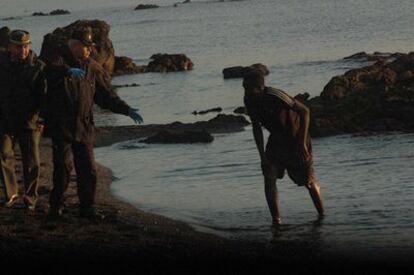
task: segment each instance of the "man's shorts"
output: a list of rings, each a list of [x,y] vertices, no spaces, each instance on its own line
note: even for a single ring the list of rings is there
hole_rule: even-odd
[[[275,177],[280,179],[284,177],[285,171],[287,171],[288,175],[292,180],[295,183],[299,186],[306,186],[310,187],[315,180],[315,176],[313,167],[313,163],[312,150],[310,143],[308,149],[309,153],[309,157],[305,160],[294,151],[296,150],[289,149],[289,146],[282,146],[275,144],[269,139],[266,148],[265,154],[267,158],[272,164],[276,171]]]

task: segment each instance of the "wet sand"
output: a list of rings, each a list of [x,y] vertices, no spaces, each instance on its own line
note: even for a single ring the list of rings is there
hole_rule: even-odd
[[[66,197],[67,209],[59,225],[52,229],[44,226],[44,221],[48,206],[48,197],[51,187],[52,169],[50,140],[43,139],[41,147],[41,175],[38,207],[34,213],[30,213],[19,204],[15,209],[0,208],[0,262],[16,270],[31,269],[39,271],[45,268],[51,272],[66,273],[76,270],[83,270],[85,263],[96,270],[121,273],[147,271],[151,272],[170,271],[177,268],[181,271],[193,273],[216,271],[235,273],[266,271],[269,267],[277,269],[283,266],[296,270],[307,270],[311,267],[314,272],[329,266],[337,269],[336,262],[346,267],[348,262],[353,262],[352,267],[362,266],[366,263],[357,259],[344,259],[324,254],[317,244],[298,241],[264,243],[230,240],[197,231],[184,223],[142,211],[127,203],[118,200],[110,194],[110,187],[113,177],[109,169],[98,165],[97,206],[106,217],[101,221],[89,221],[78,216],[78,199],[76,193],[76,176],[73,175]],[[20,155],[16,153],[18,176],[21,177]],[[4,198],[3,190],[0,192],[0,198]]]

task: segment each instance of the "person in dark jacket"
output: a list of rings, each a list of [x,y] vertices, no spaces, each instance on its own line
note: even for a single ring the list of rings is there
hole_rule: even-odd
[[[17,142],[20,148],[23,165],[23,180],[25,188],[23,199],[26,206],[29,210],[35,210],[36,203],[38,195],[37,191],[40,167],[39,150],[39,144],[43,126],[40,116],[40,112],[44,105],[47,86],[44,71],[45,64],[38,59],[36,55],[30,48],[31,43],[29,32],[22,30],[15,30],[10,33],[9,37],[8,50],[0,53],[0,132],[1,136],[0,149],[1,172],[7,197],[5,207],[13,207],[19,199],[18,185],[15,172],[14,153],[14,144]]]
[[[62,213],[64,202],[64,193],[68,186],[72,167],[70,152],[72,151],[74,164],[77,177],[78,194],[80,203],[80,213],[82,217],[92,218],[101,217],[95,208],[95,194],[97,181],[96,168],[93,151],[95,139],[95,130],[93,114],[93,107],[95,103],[102,108],[108,109],[116,113],[129,116],[137,123],[142,123],[143,119],[139,114],[137,109],[132,108],[117,96],[110,83],[110,78],[101,66],[89,56],[94,45],[92,38],[92,32],[90,28],[75,31],[68,43],[69,54],[57,55],[52,63],[46,67],[46,71],[49,87],[45,120],[45,130],[52,139],[53,145],[53,161],[54,165],[53,180],[53,189],[50,196],[50,208],[48,216],[51,220],[58,218]]]
[[[282,179],[286,170],[291,179],[299,186],[304,186],[308,189],[315,207],[320,217],[324,217],[324,209],[320,189],[320,185],[315,176],[313,167],[311,139],[309,133],[309,126],[310,116],[309,109],[303,104],[297,100],[291,97],[284,91],[270,87],[265,87],[264,78],[260,72],[252,71],[244,77],[243,84],[245,91],[244,100],[247,112],[250,117],[252,123],[255,142],[260,155],[262,171],[265,179],[265,195],[272,217],[274,226],[278,226],[281,222],[279,210],[279,202],[276,184],[277,177]],[[270,132],[266,148],[264,146],[262,126]]]

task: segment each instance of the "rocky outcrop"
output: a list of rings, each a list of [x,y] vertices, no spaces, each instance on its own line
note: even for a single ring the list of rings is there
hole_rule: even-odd
[[[247,112],[245,106],[239,106],[241,107],[237,107],[233,112],[236,114],[247,114]]]
[[[269,74],[269,70],[268,69],[265,65],[258,63],[259,64],[254,64],[250,66],[246,67],[239,66],[231,67],[223,69],[223,76],[225,79],[236,78],[242,78],[251,71],[254,70],[259,71],[265,76]]]
[[[311,132],[313,136],[322,136],[335,134],[377,131],[414,131],[414,53],[402,54],[393,61],[388,62],[378,61],[373,65],[351,70],[342,75],[332,78],[319,97],[303,100],[312,109],[312,119]]]
[[[97,135],[97,146],[107,146],[114,143],[123,141],[150,137],[162,131],[170,131],[182,133],[188,131],[192,132],[196,131],[205,131],[210,134],[221,133],[228,133],[244,131],[245,126],[250,124],[244,116],[238,116],[226,114],[220,114],[214,118],[207,121],[201,121],[193,123],[188,123],[174,122],[169,124],[159,125],[161,124],[143,125],[131,126],[99,127]]]
[[[208,110],[197,111],[193,111],[192,114],[195,115],[202,115],[213,112],[221,112],[222,110],[222,108],[220,107],[215,107],[217,108],[206,109]]]
[[[34,16],[40,16],[57,15],[61,15],[70,14],[70,12],[66,10],[60,9],[56,9],[58,10],[54,10],[49,13],[37,12],[35,12],[31,15]]]
[[[150,57],[152,60],[147,66],[146,72],[170,72],[185,71],[192,70],[194,66],[193,62],[184,54],[156,54]]]
[[[80,29],[86,27],[91,27],[93,32],[93,39],[96,44],[92,57],[111,75],[114,73],[115,58],[113,44],[109,37],[110,26],[106,22],[98,20],[79,20],[65,27],[56,29],[51,33],[45,35],[44,38],[40,54],[40,58],[47,63],[51,62],[55,59],[57,54],[61,52],[67,51],[67,42],[74,30]]]
[[[154,135],[143,140],[142,142],[151,144],[154,143],[175,144],[180,143],[210,143],[214,140],[213,136],[209,133],[203,130],[199,131],[188,131],[166,130],[162,130]]]
[[[151,9],[158,8],[160,7],[158,5],[150,4],[138,4],[140,5],[136,6],[135,10]]]
[[[142,73],[146,72],[146,66],[139,66],[135,64],[131,58],[125,56],[121,56],[121,57],[116,56],[115,58],[115,62],[113,76],[119,75],[134,74]]]
[[[343,59],[343,60],[347,60],[362,61],[362,62],[369,61],[380,61],[387,62],[392,61],[402,56],[404,54],[400,53],[391,53],[375,52],[371,54],[364,52],[360,52],[344,58]]]

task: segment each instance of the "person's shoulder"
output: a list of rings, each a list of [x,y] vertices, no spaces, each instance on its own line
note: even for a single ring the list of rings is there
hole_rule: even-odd
[[[2,65],[2,66],[7,63],[9,59],[9,55],[7,51],[0,51],[0,65]]]
[[[275,100],[279,100],[291,107],[294,105],[295,101],[288,93],[280,89],[272,87],[265,87],[265,94],[267,97]]]
[[[106,73],[106,72],[102,65],[97,62],[97,61],[92,58],[89,58],[88,63],[89,61],[89,65],[92,70],[93,71],[98,74],[102,74],[105,75]]]

